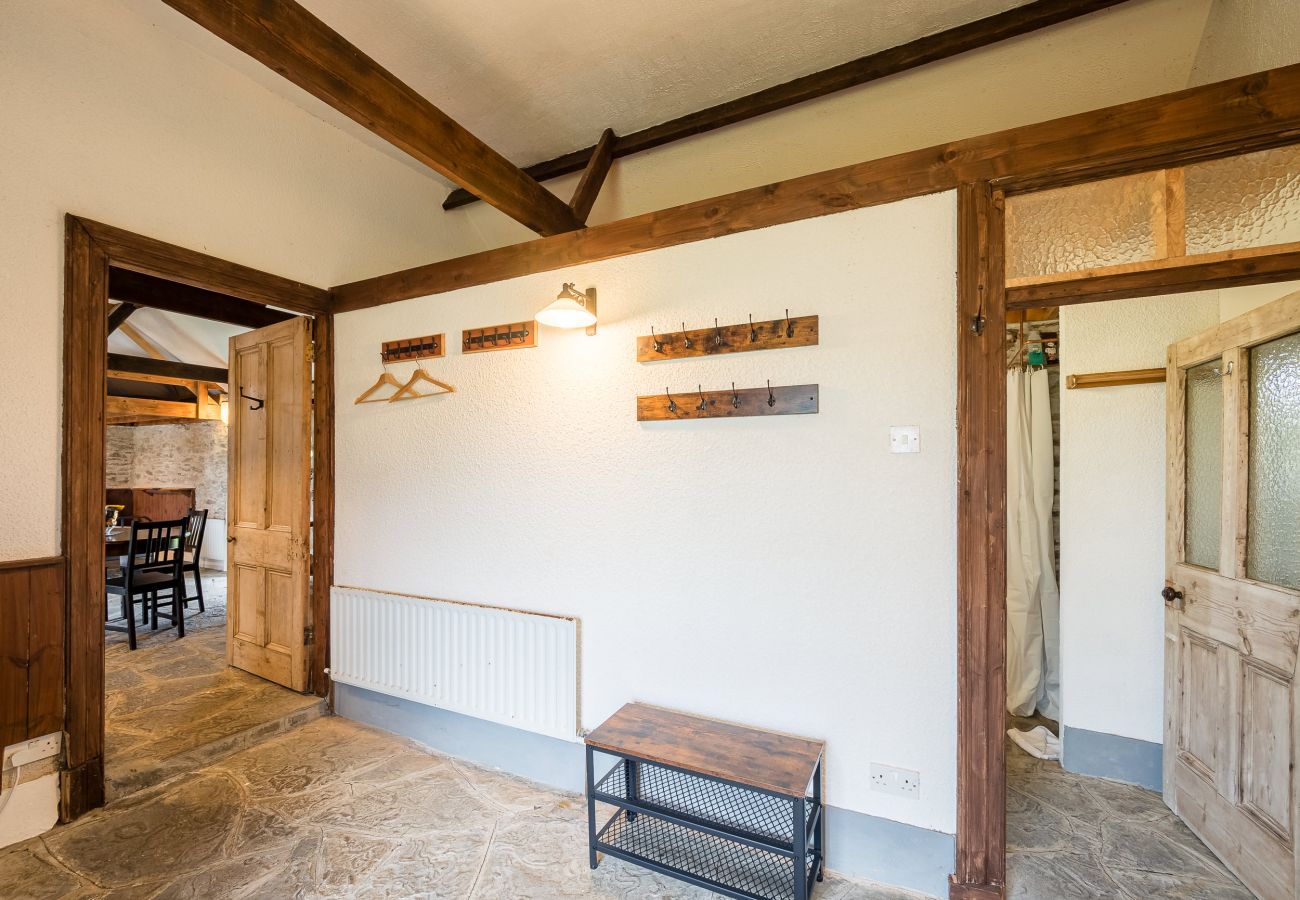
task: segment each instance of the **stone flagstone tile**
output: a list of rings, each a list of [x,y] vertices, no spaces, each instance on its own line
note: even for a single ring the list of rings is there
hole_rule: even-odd
[[[0,895],[11,900],[51,900],[86,896],[89,885],[48,857],[38,842],[28,842],[17,847],[0,850]]]
[[[159,880],[220,859],[224,840],[238,820],[243,798],[234,780],[218,774],[203,774],[178,784],[174,789],[151,797],[146,802],[121,810],[107,809],[101,814],[48,833],[43,842],[60,863],[104,887],[118,887],[142,881]]]

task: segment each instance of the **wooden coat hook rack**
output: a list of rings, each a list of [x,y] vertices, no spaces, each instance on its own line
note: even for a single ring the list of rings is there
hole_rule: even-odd
[[[473,329],[467,329],[462,332],[462,353],[484,352],[496,350],[519,349],[536,346],[537,326],[535,320]]]
[[[680,330],[658,333],[652,328],[650,335],[637,337],[637,361],[644,362],[803,346],[817,345],[819,341],[819,318],[815,315],[791,318],[788,309],[784,318],[754,323],[751,315],[746,323],[720,326],[715,317],[714,326],[687,331],[683,322]]]
[[[819,385],[811,384],[773,387],[770,381],[763,387],[737,389],[733,383],[730,389],[704,392],[698,384],[696,390],[674,394],[667,389],[661,394],[637,396],[637,421],[646,421],[788,415],[818,413]]]
[[[415,338],[383,342],[381,346],[381,360],[385,363],[441,357],[445,355],[445,334],[438,334]]]

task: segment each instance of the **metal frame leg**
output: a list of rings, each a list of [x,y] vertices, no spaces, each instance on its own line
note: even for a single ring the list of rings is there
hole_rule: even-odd
[[[794,857],[793,862],[794,890],[795,900],[808,900],[808,884],[806,864],[808,852],[807,841],[806,798],[800,797],[793,802],[793,829],[792,827]]]
[[[625,758],[623,761],[628,800],[635,802],[640,801],[640,765],[637,761]],[[631,810],[627,810],[627,821],[635,821],[637,813]]]
[[[592,747],[586,746],[586,786],[588,813],[589,851],[589,863],[592,870],[596,869],[599,863],[596,847],[596,809],[594,795],[595,782],[594,777],[594,751]]]
[[[824,760],[819,760],[814,774],[813,799],[818,816],[818,821],[813,837],[813,847],[816,852],[816,881],[820,882],[824,880],[825,860],[825,833],[826,811],[823,799],[823,778],[822,769]]]

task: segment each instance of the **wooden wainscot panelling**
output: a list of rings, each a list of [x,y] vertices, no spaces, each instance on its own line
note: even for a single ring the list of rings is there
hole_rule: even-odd
[[[0,747],[43,735],[63,731],[64,668],[65,566],[62,557],[0,563]]]
[[[812,315],[757,322],[749,321],[741,324],[719,325],[687,331],[684,325],[680,331],[656,333],[637,337],[637,361],[646,362],[793,347],[818,345],[819,339],[819,316]]]
[[[814,414],[819,411],[819,384],[806,384],[789,386],[770,386],[712,391],[692,391],[641,396],[637,397],[637,421],[650,421]]]

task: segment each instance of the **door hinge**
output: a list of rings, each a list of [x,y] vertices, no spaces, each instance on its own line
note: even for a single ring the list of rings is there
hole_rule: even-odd
[[[311,363],[315,362],[316,353],[315,342],[308,342],[306,345],[306,362]]]
[[[305,626],[303,633],[303,644],[312,644],[314,639],[314,628],[311,626]]]

